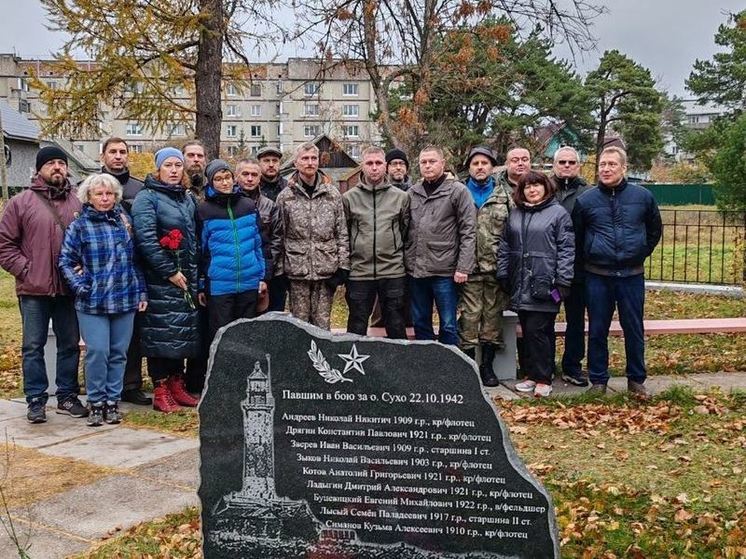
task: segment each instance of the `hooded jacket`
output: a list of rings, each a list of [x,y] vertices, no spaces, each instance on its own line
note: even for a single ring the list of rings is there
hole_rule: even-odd
[[[61,189],[67,193],[62,197],[51,197],[49,187],[38,174],[29,188],[13,197],[6,206],[0,222],[0,266],[16,278],[16,294],[21,295],[48,296],[71,295],[67,285],[63,280],[58,268],[58,260],[64,237],[64,233],[46,204],[39,198],[40,194],[47,199],[56,210],[62,220],[62,224],[66,227],[77,217],[82,207],[69,182]]]
[[[277,269],[278,261],[282,250],[283,236],[282,225],[279,214],[279,210],[275,202],[266,196],[261,191],[260,187],[251,192],[241,191],[242,195],[247,197],[253,201],[259,212],[261,223],[261,233],[265,260],[271,262],[271,269],[274,275]]]
[[[67,229],[59,260],[59,267],[69,285],[75,294],[75,309],[86,314],[113,314],[131,312],[137,309],[139,302],[147,300],[147,291],[144,277],[136,260],[136,254],[131,224],[120,203],[107,212],[97,211],[89,204],[85,204],[80,215]],[[75,269],[79,264],[82,268],[82,274]]]
[[[329,177],[317,171],[315,190],[309,196],[296,171],[288,181],[288,186],[281,191],[276,201],[280,214],[284,235],[282,250],[278,265],[278,274],[284,273],[289,279],[298,280],[316,281],[330,278],[338,268],[349,270],[349,239],[341,195]]]
[[[198,211],[201,242],[201,275],[205,280],[206,292],[211,295],[235,294],[258,289],[260,281],[267,281],[271,275],[271,261],[265,261],[261,236],[261,219],[253,200],[243,195],[236,189],[229,194],[223,194],[216,191],[211,183],[205,188],[205,200],[199,204]]]
[[[362,176],[360,184],[344,193],[343,200],[350,239],[350,278],[357,280],[372,280],[386,278],[397,278],[405,276],[404,258],[404,243],[409,221],[409,198],[405,192],[393,186],[385,179],[378,185],[369,185]]]
[[[167,185],[148,175],[143,190],[138,193],[133,204],[133,220],[136,243],[140,255],[148,291],[149,305],[142,318],[141,343],[143,356],[176,359],[198,356],[201,348],[197,310],[191,307],[185,299],[184,292],[167,279],[180,271],[186,276],[189,291],[195,301],[198,288],[198,273],[199,253],[196,222],[196,203],[193,196],[180,185]],[[178,251],[167,249],[160,245],[160,240],[173,229],[178,229],[184,235]]]

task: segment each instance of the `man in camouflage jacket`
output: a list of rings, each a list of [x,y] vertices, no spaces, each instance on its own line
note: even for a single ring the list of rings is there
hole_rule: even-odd
[[[470,192],[477,210],[476,249],[476,267],[462,287],[459,303],[460,316],[458,324],[460,348],[474,360],[477,346],[481,348],[480,378],[485,386],[495,386],[499,383],[492,366],[495,352],[504,350],[502,335],[502,314],[508,303],[507,295],[500,289],[495,276],[496,268],[496,253],[513,203],[506,189],[497,184],[493,172],[496,160],[492,150],[485,146],[477,146],[471,150],[466,162],[469,169],[469,176],[465,183]]]
[[[350,269],[348,231],[341,194],[328,177],[319,171],[319,150],[313,143],[305,143],[298,147],[295,157],[296,172],[288,179],[288,186],[281,191],[276,200],[284,234],[277,275],[286,275],[290,284],[290,311],[295,317],[325,329],[329,329],[333,296],[337,287],[346,281]]]

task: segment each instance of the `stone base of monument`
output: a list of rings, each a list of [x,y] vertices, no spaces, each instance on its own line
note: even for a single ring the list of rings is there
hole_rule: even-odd
[[[263,559],[530,559],[559,558],[559,539],[551,497],[517,456],[494,404],[482,389],[476,366],[458,349],[433,342],[413,342],[334,335],[282,314],[270,313],[257,319],[238,321],[220,330],[211,350],[208,376],[200,407],[200,432],[202,527],[205,559],[256,557]]]

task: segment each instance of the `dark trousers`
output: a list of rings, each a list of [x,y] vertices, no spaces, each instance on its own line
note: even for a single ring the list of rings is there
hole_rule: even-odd
[[[564,305],[567,325],[564,338],[565,348],[562,360],[562,372],[574,377],[582,377],[582,367],[581,362],[585,354],[585,313],[586,309],[585,286],[581,283],[572,283],[570,294],[562,303]],[[553,354],[556,354],[555,344],[556,338],[552,337]]]
[[[153,357],[147,357],[147,363],[148,373],[152,379],[153,383],[155,384],[166,379],[171,376],[178,376],[184,373],[184,359],[176,359]]]
[[[198,306],[199,329],[201,343],[200,356],[186,359],[185,385],[187,390],[194,394],[200,394],[204,386],[204,381],[206,376],[211,338],[208,337],[209,323],[208,312],[206,308]]]
[[[617,309],[624,336],[626,364],[626,374],[629,380],[641,383],[645,381],[647,375],[644,360],[644,327],[643,322],[645,291],[643,274],[626,277],[605,276],[586,272],[586,294],[589,322],[588,359],[589,380],[594,384],[605,384],[609,381],[608,362],[608,333],[615,308]]]
[[[345,298],[349,309],[347,332],[363,335],[367,334],[369,319],[377,297],[380,302],[384,325],[388,339],[406,339],[406,332],[404,312],[406,281],[405,277],[397,278],[373,280],[348,280],[346,288]]]
[[[258,290],[250,290],[242,293],[210,296],[208,300],[209,341],[211,343],[220,328],[240,318],[254,318],[256,315],[256,309],[258,297]]]
[[[124,374],[123,385],[123,390],[125,391],[142,389],[142,358],[140,344],[140,331],[143,313],[137,312],[135,314],[132,336],[127,351],[127,361]]]
[[[79,394],[78,369],[80,352],[79,345],[80,338],[77,318],[72,296],[41,296],[19,295],[19,302],[22,325],[22,367],[24,390],[27,402],[37,399],[47,401],[48,381],[44,356],[44,350],[48,337],[48,330],[50,319],[56,339],[56,381],[57,387],[56,396],[60,402],[69,396]]]
[[[522,331],[523,347],[519,357],[521,371],[529,379],[541,384],[551,384],[554,360],[554,325],[556,314],[552,312],[524,311],[518,310],[518,316]]]
[[[268,283],[269,297],[269,304],[267,312],[277,311],[281,312],[285,310],[286,306],[287,295],[289,287],[289,281],[285,275],[273,277]]]

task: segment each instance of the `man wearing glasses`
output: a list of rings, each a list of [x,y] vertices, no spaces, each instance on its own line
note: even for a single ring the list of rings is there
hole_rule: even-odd
[[[510,198],[520,178],[531,170],[531,154],[527,149],[520,147],[514,147],[508,151],[506,158],[506,168],[497,175],[496,179],[498,184],[501,185]]]
[[[574,275],[569,296],[563,301],[565,309],[567,325],[565,336],[565,348],[562,360],[562,379],[570,384],[583,387],[589,383],[582,373],[581,363],[585,352],[585,315],[586,305],[584,291],[583,271],[580,259],[576,259]],[[577,197],[589,188],[580,174],[580,164],[578,152],[573,147],[565,146],[559,148],[554,155],[552,180],[556,187],[555,197],[571,216]]]

